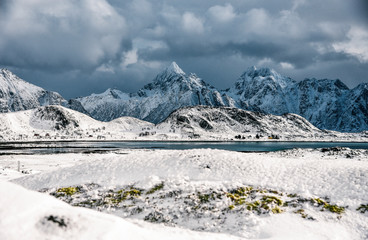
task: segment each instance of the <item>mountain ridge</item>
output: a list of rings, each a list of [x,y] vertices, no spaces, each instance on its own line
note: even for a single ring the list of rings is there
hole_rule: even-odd
[[[66,100],[58,93],[44,90],[19,78],[8,70],[0,68],[0,112],[4,112],[25,110],[47,105],[61,105],[81,112],[101,121],[109,121],[124,116],[130,116],[157,124],[165,119],[174,111],[184,107],[202,105],[218,107],[236,107],[240,109],[268,114],[281,115],[287,113],[293,113],[302,116],[319,128],[347,132],[357,132],[368,130],[368,83],[362,83],[350,90],[341,80],[307,78],[299,82],[287,77],[283,76],[272,69],[251,67],[241,75],[229,89],[219,90],[192,73],[186,74],[174,61],[154,78],[152,82],[145,85],[135,93],[126,93],[119,90],[109,88],[104,92],[74,99]]]
[[[318,129],[305,119],[298,115],[290,113],[280,116],[249,111],[231,107],[192,106],[179,109],[170,114],[166,119],[157,125],[158,128],[163,127],[169,127],[172,129],[179,128],[183,135],[193,136],[211,133],[215,135],[218,133],[225,135],[235,135],[240,134],[247,137],[256,135],[265,137],[272,136],[276,136],[286,140],[288,137],[303,136],[315,137],[317,135],[328,135],[328,132]]]
[[[154,124],[129,117],[123,117],[115,119],[110,122],[101,122],[92,118],[87,115],[71,109],[58,105],[51,105],[47,106],[43,106],[28,110],[4,113],[0,113],[0,141],[24,140],[51,139],[59,140],[68,139],[105,139],[113,134],[114,139],[123,139],[126,137],[133,139],[142,129],[149,128]]]
[[[95,118],[104,121],[109,121],[118,116],[130,116],[154,123],[158,123],[167,117],[170,113],[179,108],[186,106],[204,105],[217,106],[225,106],[220,93],[217,89],[205,82],[194,74],[186,74],[174,61],[170,66],[166,68],[154,78],[153,82],[147,84],[135,93],[126,93],[116,90],[116,94],[125,97],[113,98],[104,96],[105,92],[101,94],[95,94],[82,98],[77,99],[90,113]]]
[[[68,101],[62,97],[59,93],[51,91],[46,90],[40,87],[25,81],[14,74],[9,70],[1,67],[0,72],[0,112],[2,113],[19,111],[33,109],[41,106],[54,105],[59,105],[73,109],[83,113],[88,115],[88,113],[80,103],[80,102],[72,99]]]
[[[108,108],[115,113],[109,115],[98,113],[106,110],[92,111],[91,115],[100,120],[109,121],[112,117],[128,115],[155,123],[159,123],[173,111],[182,107],[200,105],[235,107],[246,110],[279,115],[287,113],[294,113],[304,117],[319,128],[347,132],[356,132],[368,130],[368,114],[367,105],[368,101],[364,96],[367,84],[362,84],[350,90],[341,80],[307,78],[299,82],[284,76],[269,68],[257,68],[253,66],[247,69],[235,82],[232,87],[225,90],[218,90],[194,74],[187,74],[174,62],[153,79],[151,83],[147,84],[135,93],[124,93],[119,90],[119,94],[125,96],[123,103],[108,103],[107,99],[102,105],[105,109]],[[95,106],[91,107],[84,99],[88,97],[78,99],[86,109],[102,109]],[[172,97],[164,97],[168,94]],[[90,103],[96,102],[91,100]]]

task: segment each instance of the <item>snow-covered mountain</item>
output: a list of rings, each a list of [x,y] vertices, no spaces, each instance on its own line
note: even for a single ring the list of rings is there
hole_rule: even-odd
[[[323,79],[319,80],[315,79],[305,79],[297,84],[295,93],[293,93],[295,97],[295,108],[294,112],[306,118],[318,127],[326,129],[351,131],[343,126],[344,122],[341,118],[345,107],[345,101],[350,101],[347,97],[350,91],[346,85],[339,80],[335,80]]]
[[[196,107],[190,107],[182,108],[172,113],[170,116],[157,126],[159,128],[170,128],[176,131],[179,129],[182,134],[195,137],[204,136],[223,136],[228,135],[232,137],[239,135],[246,137],[249,136],[257,136],[270,137],[275,136],[283,138],[294,138],[298,136],[309,137],[313,138],[319,136],[328,135],[328,132],[320,130],[314,126],[305,119],[295,114],[285,114],[281,116],[274,115],[242,110],[238,108],[224,107],[194,106]]]
[[[182,107],[199,105],[218,106],[224,106],[226,105],[219,91],[205,82],[194,74],[187,74],[174,62],[162,72],[156,76],[153,82],[145,86],[137,92],[130,94],[124,93],[118,90],[109,89],[101,94],[93,94],[87,97],[77,99],[93,118],[104,121],[108,121],[121,116],[131,116],[155,123],[159,122],[166,118],[173,111]]]
[[[349,119],[342,121],[341,116],[344,111],[345,104],[351,105],[350,100],[348,96],[351,90],[339,80],[335,80],[323,79],[319,80],[315,79],[306,79],[300,82],[297,82],[289,78],[282,76],[273,70],[266,68],[257,69],[253,67],[245,72],[239,79],[232,88],[225,92],[231,96],[235,103],[235,106],[242,109],[274,114],[279,115],[286,113],[294,113],[302,116],[319,128],[332,130],[349,131],[354,131],[355,128],[347,128],[348,123],[344,123]]]
[[[368,83],[362,83],[353,89],[349,91],[347,95],[343,104],[344,108],[341,110],[340,121],[337,129],[348,132],[353,131],[363,131],[368,129]]]
[[[21,79],[14,74],[10,71],[6,69],[0,69],[0,112],[2,113],[19,111],[37,108],[37,107],[51,105],[61,105],[69,108],[74,109],[83,113],[88,114],[79,101],[72,100],[66,101],[58,92],[48,91],[42,88],[27,82]]]
[[[155,78],[153,82],[145,86],[136,93],[130,94],[113,89],[109,89],[101,94],[93,94],[89,96],[76,99],[75,103],[79,101],[93,118],[103,121],[107,121],[122,116],[130,116],[156,123],[161,122],[172,112],[183,107],[201,105],[235,107],[245,110],[254,111],[269,114],[281,115],[287,113],[295,113],[305,118],[319,128],[324,129],[348,132],[359,132],[368,129],[367,84],[363,84],[351,90],[339,80],[317,79],[306,79],[300,82],[281,75],[274,70],[267,68],[260,68],[252,67],[245,71],[232,87],[223,91],[219,91],[205,82],[194,74],[185,74],[181,68],[174,62]]]
[[[308,79],[298,82],[283,76],[271,69],[251,67],[237,80],[232,88],[224,91],[220,91],[205,82],[194,74],[187,74],[174,62],[156,77],[152,83],[148,84],[135,93],[125,93],[115,89],[109,89],[102,93],[67,101],[56,92],[48,91],[24,81],[5,69],[0,69],[0,112],[10,112],[31,109],[47,105],[61,105],[91,116],[97,120],[108,121],[124,116],[130,116],[154,123],[159,123],[169,116],[172,112],[183,107],[202,105],[217,107],[221,106],[232,107],[269,114],[281,115],[287,113],[295,113],[305,118],[318,128],[347,132],[357,132],[368,130],[368,84],[364,83],[351,90],[339,80],[317,79]]]
[[[275,71],[268,68],[262,68],[258,70],[253,66],[244,73],[241,76],[236,82],[234,86],[227,91],[224,91],[225,94],[230,96],[234,101],[236,107],[246,110],[261,112],[279,115],[286,113],[295,112],[295,108],[293,104],[293,93],[296,82],[290,78],[282,76]]]
[[[242,109],[274,114],[279,115],[286,113],[295,113],[305,118],[318,128],[332,130],[347,132],[359,132],[364,130],[368,130],[368,113],[367,84],[362,84],[351,90],[343,83],[340,80],[318,79],[306,79],[300,82],[297,82],[287,77],[282,76],[273,70],[266,68],[257,69],[254,66],[245,72],[236,82],[234,86],[228,90],[223,92],[232,98],[235,106]]]
[[[8,70],[6,69],[0,69],[0,112],[9,112],[25,110],[34,108],[45,105],[59,105],[66,104],[66,100],[59,94],[55,92],[45,90],[39,87],[29,83],[21,79]]]
[[[131,117],[121,117],[108,122],[99,121],[79,112],[57,105],[39,107],[34,109],[23,111],[4,113],[0,113],[0,141],[5,141],[64,140],[188,140],[192,139],[211,140],[222,140],[239,139],[252,141],[257,140],[266,140],[270,137],[285,140],[303,140],[307,141],[324,140],[332,140],[360,141],[367,138],[367,134],[346,134],[318,129],[305,119],[295,114],[286,114],[279,116],[242,110],[238,108],[225,107],[195,106],[181,108],[175,111],[167,118],[158,125]]]
[[[30,110],[6,113],[0,113],[0,140],[22,140],[45,139],[107,139],[105,138],[118,139],[133,138],[145,129],[152,128],[154,124],[130,117],[124,117],[116,119],[110,122],[101,122],[81,113],[61,106],[54,105],[40,107]]]

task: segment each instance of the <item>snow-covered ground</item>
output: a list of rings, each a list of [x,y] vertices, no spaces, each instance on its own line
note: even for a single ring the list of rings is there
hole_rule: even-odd
[[[123,150],[119,152],[99,154],[21,155],[0,157],[0,239],[17,239],[22,235],[32,239],[110,239],[122,237],[129,239],[166,239],[229,239],[233,238],[254,239],[368,239],[368,151],[336,148],[328,150],[297,149],[270,153],[242,153],[208,149],[186,150]],[[101,212],[86,210],[80,207],[90,208]],[[30,191],[14,185],[19,184]],[[20,162],[20,172],[16,171]],[[63,204],[61,199],[71,205]],[[29,190],[44,192],[37,193]]]
[[[332,131],[320,130],[303,118],[294,114],[288,114],[281,116],[269,115],[241,110],[236,108],[217,108],[202,106],[183,108],[172,113],[165,121],[155,125],[149,122],[130,117],[123,117],[107,122],[98,121],[82,113],[59,106],[47,106],[30,110],[0,114],[0,142],[5,143],[9,142],[58,141],[70,140],[75,141],[93,141],[116,140],[135,141],[140,140],[147,141],[167,140],[172,141],[191,140],[210,141],[330,141],[367,142],[368,132],[352,133],[343,133]]]
[[[0,239],[4,240],[31,239],[37,240],[44,239],[117,239],[239,239],[231,235],[204,233],[176,228],[170,228],[158,225],[151,224],[141,221],[132,221],[126,220],[113,216],[82,208],[76,208],[62,202],[44,194],[30,191],[11,183],[0,181],[0,217]]]

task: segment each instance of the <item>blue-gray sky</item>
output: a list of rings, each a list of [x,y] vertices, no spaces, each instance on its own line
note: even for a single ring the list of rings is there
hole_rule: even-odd
[[[8,68],[25,80],[47,89],[57,91],[67,98],[89,95],[94,92],[98,93],[112,87],[128,92],[134,92],[153,79],[170,62],[175,61],[187,72],[193,72],[214,86],[223,89],[230,87],[235,81],[249,66],[270,67],[298,81],[308,77],[340,79],[351,88],[362,82],[368,82],[368,0],[277,0],[235,0],[231,1],[215,0],[124,0],[65,0],[61,1],[39,0],[0,0],[0,67]]]

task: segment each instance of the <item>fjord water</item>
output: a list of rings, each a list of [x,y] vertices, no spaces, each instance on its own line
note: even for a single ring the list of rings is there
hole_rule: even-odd
[[[119,141],[109,142],[104,141],[102,142],[48,142],[26,143],[4,143],[0,144],[0,154],[46,154],[69,153],[95,153],[123,149],[165,149],[174,150],[197,149],[203,148],[208,149],[217,149],[233,151],[248,152],[264,152],[277,151],[298,148],[320,148],[343,147],[354,149],[368,149],[368,143],[358,142],[275,142],[271,141],[263,142],[204,142],[182,141],[134,141],[128,142],[124,141],[120,142]]]

